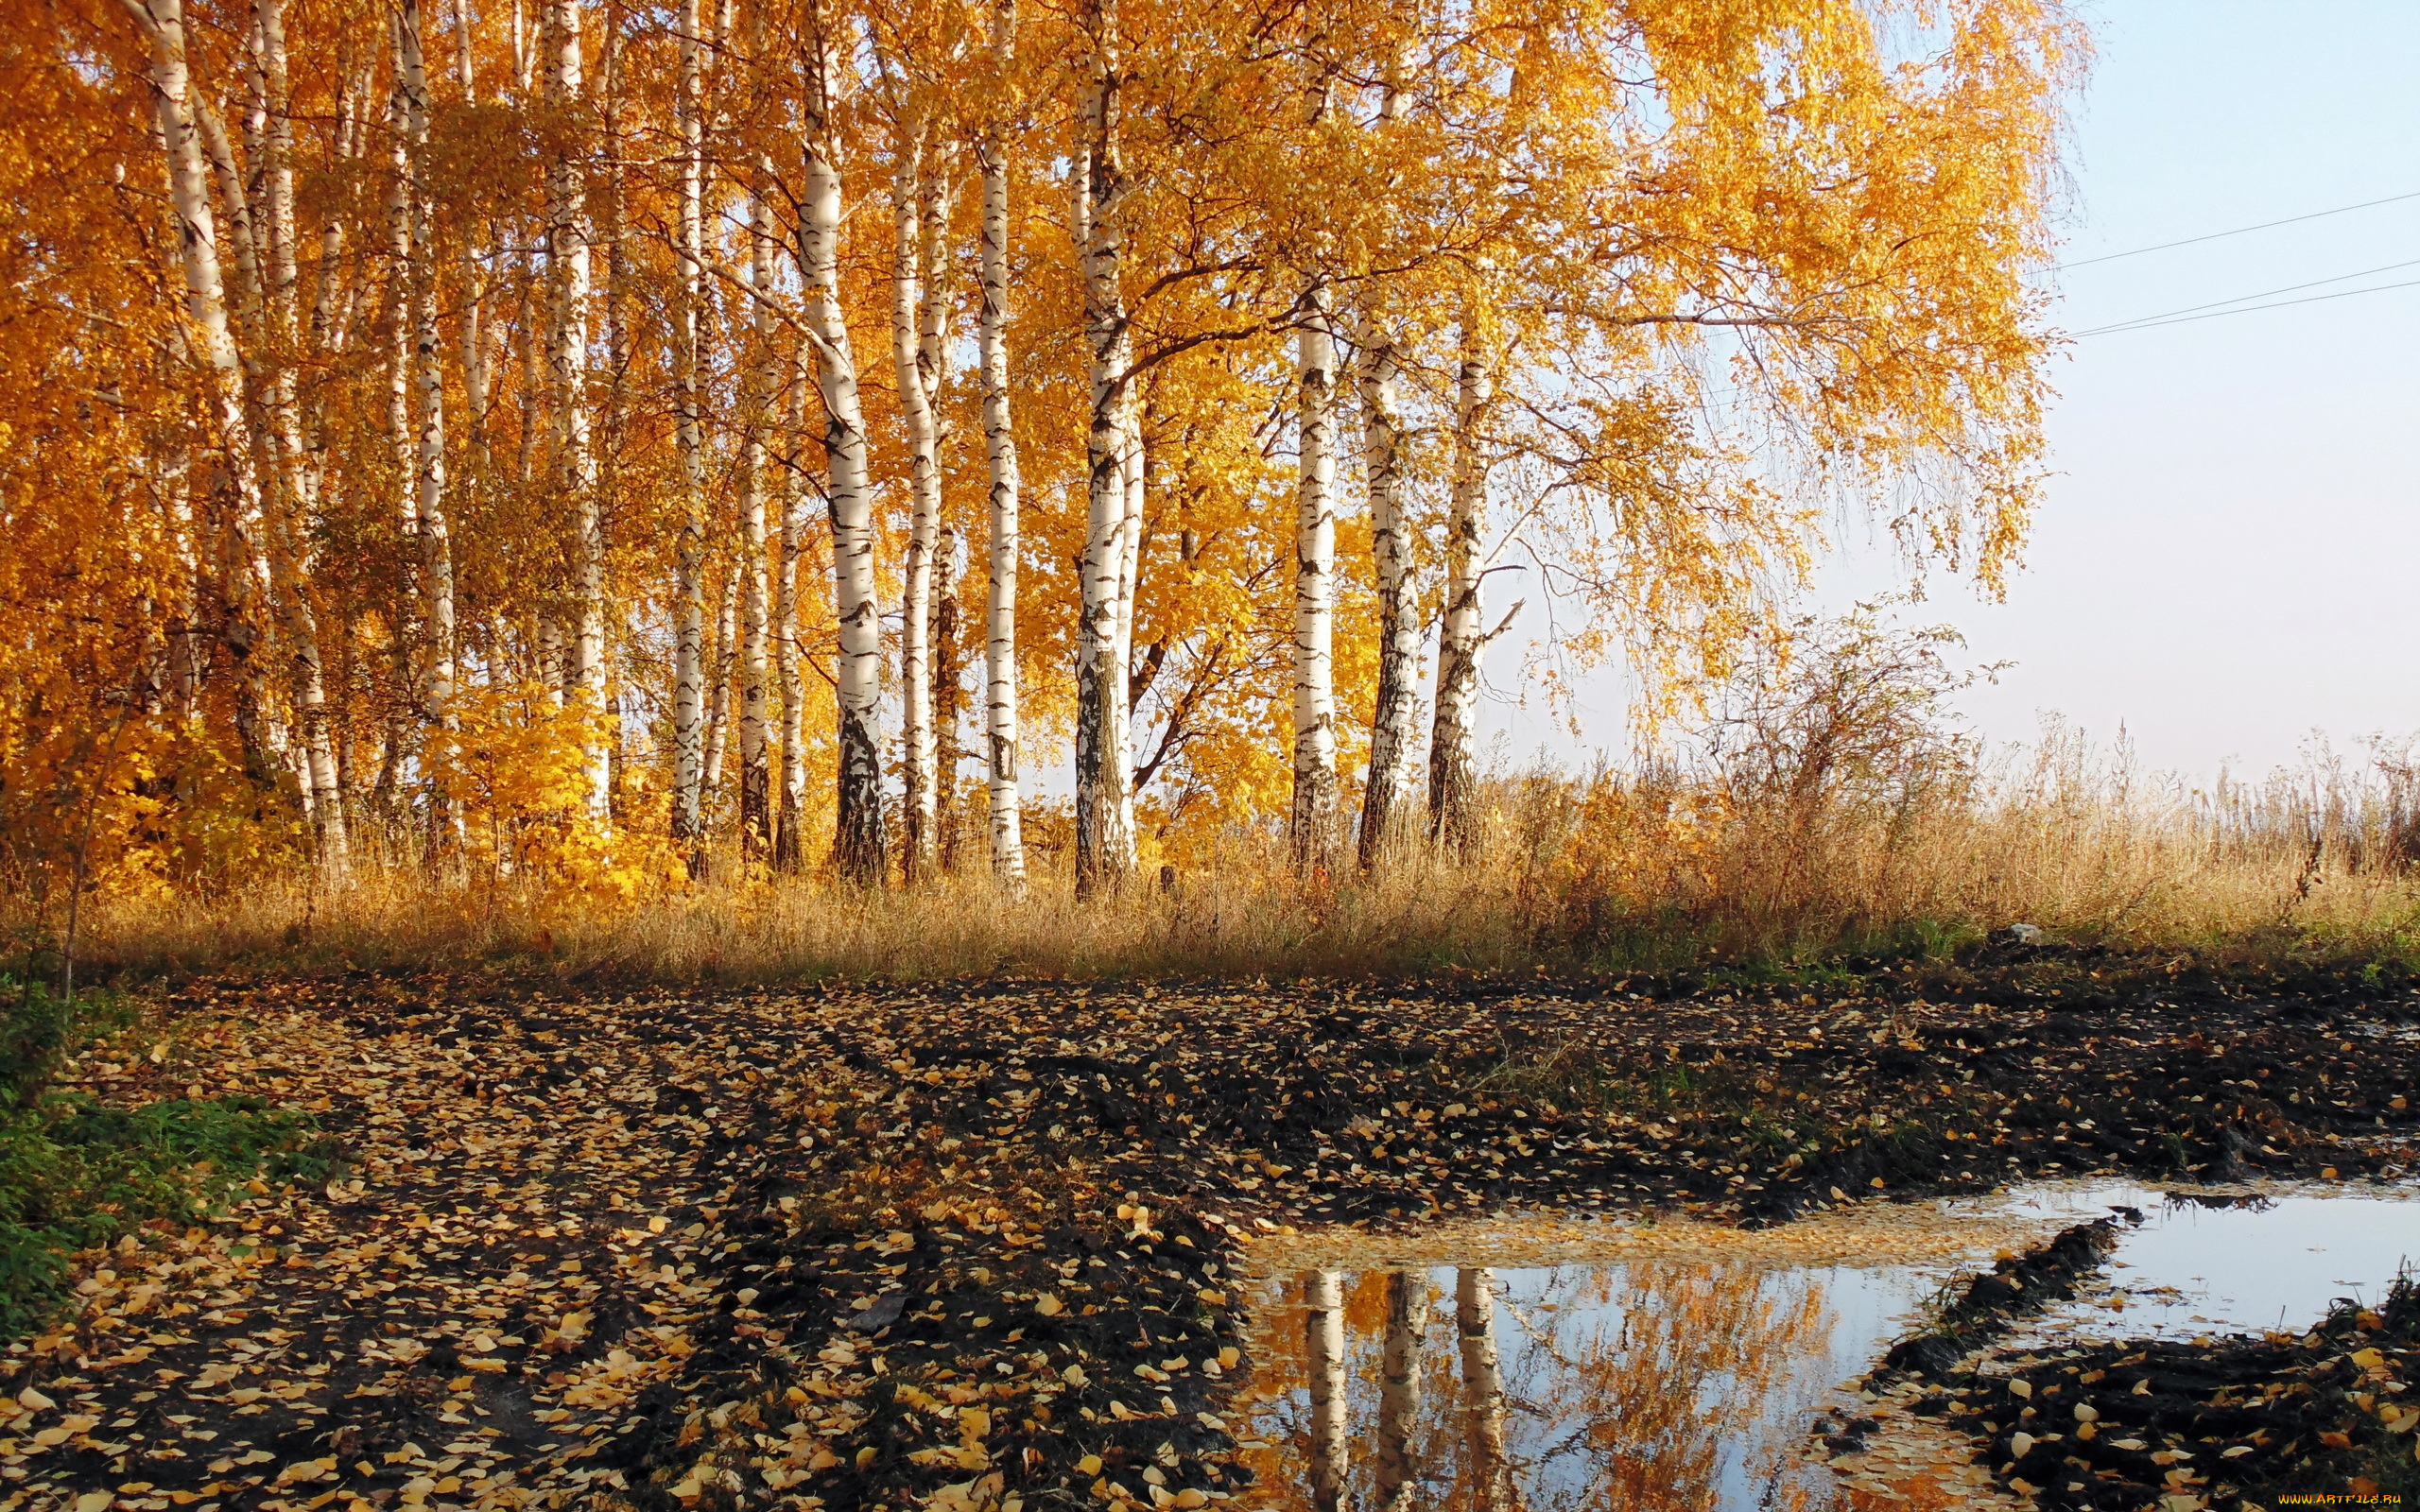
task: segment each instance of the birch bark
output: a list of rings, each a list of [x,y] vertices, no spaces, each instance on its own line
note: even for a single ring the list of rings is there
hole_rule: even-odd
[[[610,819],[612,742],[605,737],[604,586],[605,546],[600,502],[594,473],[586,382],[591,258],[581,166],[576,146],[566,145],[548,166],[547,228],[552,301],[548,353],[553,398],[557,475],[562,495],[570,503],[574,612],[564,691],[583,699],[596,727],[585,743],[590,816],[601,826]],[[564,115],[577,112],[582,100],[582,50],[579,0],[546,0],[555,56],[546,75],[550,105]]]
[[[1486,1269],[1462,1268],[1457,1271],[1456,1314],[1462,1386],[1465,1445],[1472,1480],[1473,1506],[1480,1512],[1510,1512],[1513,1504],[1512,1480],[1505,1444],[1505,1394],[1494,1330],[1495,1304],[1493,1273]]]
[[[1120,86],[1115,0],[1093,0],[1082,20],[1090,42],[1089,66],[1078,98],[1077,227],[1081,264],[1091,408],[1088,435],[1086,537],[1080,566],[1080,606],[1078,628],[1076,763],[1076,887],[1080,898],[1122,886],[1134,867],[1130,755],[1124,739],[1128,677],[1117,653],[1126,594],[1125,565],[1129,496],[1131,341],[1122,290]]]
[[[834,76],[839,62],[821,28],[820,9],[810,14],[813,27],[804,138],[805,194],[802,237],[802,270],[806,292],[807,328],[816,354],[817,380],[826,412],[825,443],[839,650],[836,678],[838,767],[835,858],[841,875],[861,885],[879,886],[887,869],[879,757],[875,738],[881,652],[865,432],[850,335],[838,298],[838,255],[842,215],[842,187],[831,140]]]
[[[349,863],[349,837],[342,776],[336,751],[317,615],[308,589],[307,522],[315,505],[314,477],[302,443],[293,345],[297,279],[291,234],[295,202],[290,157],[292,131],[282,9],[276,0],[258,0],[254,8],[252,103],[246,125],[255,170],[249,182],[240,174],[225,132],[203,100],[191,106],[221,182],[237,258],[244,307],[257,356],[242,362],[253,401],[267,417],[266,434],[255,430],[268,578],[290,673],[305,802],[323,870],[341,877]]]
[[[401,0],[398,17],[400,99],[402,105],[409,224],[407,277],[413,301],[413,378],[418,401],[414,491],[415,526],[420,541],[425,668],[423,696],[424,717],[441,731],[454,728],[453,700],[457,661],[455,579],[445,503],[445,438],[434,236],[434,208],[425,179],[430,104],[424,60],[422,9],[418,0]],[[437,815],[439,833],[444,833],[444,817]]]
[[[902,125],[892,185],[894,233],[891,326],[893,359],[909,468],[910,524],[904,556],[901,649],[905,789],[902,880],[912,885],[924,880],[932,868],[935,811],[929,615],[933,549],[941,508],[933,398],[921,333],[925,305],[924,284],[924,206],[928,192],[923,127],[911,117]]]
[[[484,321],[484,285],[474,239],[466,230],[459,251],[459,275],[462,286],[461,329],[460,337],[464,388],[465,483],[474,490],[483,485],[489,467],[487,420],[489,387]],[[456,79],[465,104],[476,103],[473,26],[465,0],[453,0],[453,24],[457,39]]]
[[[1429,769],[1428,817],[1430,838],[1463,855],[1475,842],[1476,715],[1478,655],[1486,640],[1481,620],[1481,530],[1485,512],[1488,466],[1484,430],[1491,394],[1492,376],[1476,314],[1466,312],[1458,376],[1450,503],[1444,547],[1445,578]]]
[[[235,721],[249,775],[256,783],[268,780],[270,756],[260,725],[262,696],[260,664],[251,660],[261,639],[252,583],[251,524],[263,508],[241,362],[232,328],[197,116],[193,108],[181,0],[121,0],[151,48],[150,73],[186,291],[186,310],[217,441],[219,477],[206,494],[216,557],[212,594],[215,635],[236,666]]]
[[[798,603],[798,576],[808,533],[807,494],[800,473],[804,459],[786,449],[782,472],[779,562],[775,587],[774,637],[776,669],[781,694],[779,746],[780,763],[773,863],[776,870],[795,873],[804,858],[802,828],[804,786],[804,706]],[[790,400],[785,436],[793,439],[804,436],[806,385],[795,370],[788,386]]]
[[[701,840],[705,697],[704,637],[705,463],[701,430],[700,322],[703,301],[705,156],[702,26],[700,0],[683,0],[679,36],[680,78],[676,105],[682,157],[678,235],[681,255],[674,310],[675,437],[681,471],[681,518],[675,593],[674,774],[670,832],[676,845],[685,850],[690,876],[702,881],[709,864]]]
[[[1293,786],[1290,823],[1294,867],[1306,877],[1331,866],[1338,836],[1338,796],[1333,675],[1335,350],[1324,288],[1315,288],[1309,297],[1313,313],[1297,336],[1300,385],[1293,705],[1294,727]]]
[[[1387,1274],[1375,1471],[1375,1512],[1411,1512],[1417,1499],[1417,1476],[1412,1455],[1412,1435],[1418,1419],[1422,1393],[1419,1357],[1425,1302],[1424,1289],[1414,1273],[1398,1270]]]
[[[936,852],[941,870],[954,873],[960,861],[961,823],[957,795],[958,778],[963,756],[963,626],[960,597],[965,566],[964,542],[956,524],[943,524],[937,539],[934,566],[935,579],[932,615],[935,749]]]
[[[1422,631],[1414,594],[1412,532],[1404,507],[1403,423],[1395,390],[1402,359],[1392,339],[1372,319],[1361,321],[1359,374],[1364,460],[1372,520],[1378,633],[1378,676],[1369,768],[1358,841],[1358,862],[1365,870],[1375,868],[1392,839],[1412,788],[1418,677]]]
[[[1349,1463],[1348,1417],[1348,1363],[1345,1351],[1345,1321],[1340,1271],[1320,1270],[1305,1273],[1307,1379],[1310,1401],[1311,1500],[1316,1512],[1337,1512],[1342,1504]]]
[[[741,404],[743,429],[739,488],[740,541],[739,584],[739,813],[743,862],[763,862],[771,843],[769,751],[767,728],[769,636],[768,542],[765,488],[768,399],[766,380],[771,339],[769,309],[774,291],[774,245],[763,186],[769,175],[769,163],[759,163],[749,198],[750,290],[746,326],[739,338],[744,377]]]
[[[977,146],[982,186],[979,353],[989,504],[985,720],[990,852],[994,874],[1019,891],[1026,881],[1019,790],[1019,725],[1016,632],[1021,479],[1009,387],[1009,179],[1007,154],[996,130],[990,130]],[[1005,74],[1013,42],[1014,6],[1002,4],[994,26],[994,49]]]
[[[740,576],[745,563],[731,561],[723,573],[717,617],[708,652],[710,685],[702,786],[702,799],[710,811],[720,786],[731,729],[731,698],[738,657],[736,636]]]
[[[259,730],[262,696],[257,664],[251,662],[261,639],[254,608],[257,551],[249,534],[256,519],[268,536],[270,589],[292,665],[297,721],[303,736],[303,773],[319,864],[324,875],[340,879],[348,866],[348,836],[328,725],[316,621],[290,553],[282,478],[264,490],[259,443],[248,411],[250,382],[230,312],[203,157],[207,135],[223,180],[233,180],[232,153],[209,110],[192,94],[181,0],[124,0],[125,9],[152,48],[151,74],[187,290],[187,313],[196,330],[209,404],[216,422],[227,500],[219,508],[221,640],[239,665],[238,723],[250,768],[266,770],[266,742]],[[237,240],[249,299],[258,301],[260,266],[249,226]],[[250,214],[239,181],[224,184],[231,217],[244,222]]]

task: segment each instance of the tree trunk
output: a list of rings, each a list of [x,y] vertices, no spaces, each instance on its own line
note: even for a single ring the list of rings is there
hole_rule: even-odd
[[[483,301],[484,289],[473,238],[466,228],[459,254],[459,274],[462,285],[461,343],[464,393],[465,483],[475,490],[484,486],[489,467],[487,422],[489,382],[486,355]],[[473,29],[465,0],[453,0],[453,22],[458,44],[456,77],[465,105],[476,104]]]
[[[1090,40],[1089,68],[1078,99],[1078,224],[1090,379],[1086,535],[1080,564],[1080,618],[1078,626],[1076,764],[1076,886],[1080,898],[1122,886],[1134,867],[1126,711],[1127,670],[1118,655],[1120,621],[1127,595],[1124,578],[1129,499],[1131,342],[1122,290],[1120,83],[1115,46],[1115,0],[1093,0],[1083,19]]]
[[[1475,313],[1466,314],[1458,378],[1450,504],[1445,541],[1445,577],[1429,771],[1428,803],[1430,838],[1465,856],[1475,842],[1476,719],[1478,654],[1485,642],[1481,617],[1481,535],[1486,507],[1488,463],[1484,432],[1492,379]]]
[[[892,185],[894,226],[892,350],[908,462],[910,524],[904,559],[901,653],[905,794],[902,879],[912,886],[932,870],[935,816],[931,647],[929,642],[932,558],[941,506],[932,378],[925,358],[922,327],[926,303],[924,287],[925,203],[928,193],[922,129],[912,122],[903,128]]]
[[[1021,484],[1018,452],[1011,423],[1007,332],[1009,317],[1009,184],[1007,154],[996,133],[987,133],[977,147],[982,188],[979,352],[989,505],[985,721],[990,850],[994,875],[1021,891],[1025,877],[1019,787],[1018,746],[1019,727],[1016,627]],[[994,46],[1005,71],[1013,34],[1013,5],[1004,4],[996,14]]]
[[[1148,461],[1148,438],[1142,392],[1132,371],[1131,353],[1126,386],[1124,429],[1126,447],[1122,469],[1123,505],[1119,531],[1115,642],[1111,661],[1119,696],[1113,711],[1113,744],[1117,772],[1118,832],[1126,836],[1128,868],[1133,867],[1135,782],[1133,778],[1133,711],[1135,706],[1133,644]]]
[[[1457,1271],[1456,1314],[1464,1401],[1464,1435],[1472,1480],[1473,1506],[1480,1512],[1509,1512],[1513,1504],[1512,1477],[1505,1446],[1505,1395],[1493,1327],[1495,1311],[1493,1273],[1488,1270],[1465,1268]]]
[[[680,461],[682,508],[675,587],[674,774],[669,829],[676,846],[684,850],[691,878],[705,878],[709,855],[701,840],[706,668],[704,662],[705,461],[701,425],[700,310],[703,303],[705,149],[702,26],[700,0],[683,0],[679,37],[680,77],[676,105],[682,155],[679,219],[680,266],[674,306],[675,439]]]
[[[124,0],[125,8],[152,48],[151,73],[187,291],[187,312],[196,332],[209,405],[217,429],[223,479],[216,499],[220,549],[216,614],[219,638],[238,665],[235,724],[255,779],[268,771],[268,743],[261,728],[260,666],[251,659],[261,641],[253,594],[255,549],[248,535],[251,522],[278,502],[264,497],[247,402],[247,378],[230,318],[200,138],[207,116],[191,95],[181,0]],[[312,798],[319,864],[329,877],[342,876],[347,863],[346,834],[329,743],[316,632],[310,608],[296,583],[283,595],[288,653],[295,658],[297,709],[305,734],[307,780]],[[263,520],[272,538],[272,572],[286,559],[276,544],[282,523],[272,514]]]
[[[1294,753],[1290,824],[1293,862],[1297,873],[1307,877],[1324,871],[1333,861],[1338,835],[1338,790],[1333,676],[1335,345],[1328,324],[1325,289],[1316,287],[1309,296],[1313,312],[1297,337],[1300,379],[1299,466],[1293,662]]]
[[[804,140],[806,182],[802,232],[802,273],[806,288],[807,328],[816,354],[817,380],[826,413],[825,442],[839,651],[836,677],[838,768],[835,859],[840,874],[859,885],[879,886],[885,879],[886,856],[880,764],[875,739],[881,651],[866,441],[853,349],[838,296],[838,254],[842,215],[841,181],[827,140],[830,76],[838,64],[814,14]]]
[[[738,658],[736,635],[740,579],[745,564],[735,560],[726,565],[708,655],[710,685],[701,799],[710,816],[720,784],[731,728],[731,699]]]
[[[960,596],[964,569],[963,541],[956,524],[943,524],[937,541],[934,569],[936,576],[932,620],[935,750],[936,846],[941,868],[954,873],[959,866],[961,824],[957,799],[958,775],[963,753],[963,633]]]
[[[1320,1270],[1305,1274],[1306,1371],[1310,1402],[1311,1501],[1316,1512],[1338,1512],[1343,1501],[1349,1465],[1348,1415],[1348,1377],[1340,1271]]]
[[[1404,507],[1403,427],[1395,388],[1401,356],[1374,320],[1363,320],[1360,374],[1365,464],[1371,508],[1378,620],[1378,677],[1369,771],[1358,839],[1358,861],[1365,870],[1375,868],[1393,838],[1412,789],[1422,628],[1414,593],[1412,528]]]
[[[1425,1296],[1418,1275],[1399,1270],[1386,1275],[1386,1302],[1377,1439],[1374,1512],[1412,1512],[1417,1497],[1417,1476],[1411,1450],[1411,1435],[1417,1422],[1421,1398],[1420,1351]]]
[[[600,500],[594,474],[586,380],[590,252],[581,169],[575,146],[565,146],[547,167],[547,230],[552,301],[548,354],[553,393],[557,475],[561,496],[571,505],[573,618],[565,692],[585,701],[586,713],[597,725],[585,744],[589,813],[600,826],[610,817],[611,742],[605,736],[604,583],[605,547]],[[546,77],[551,103],[557,111],[571,113],[580,101],[583,87],[579,9],[577,0],[547,0],[556,56]]]
[[[774,242],[769,228],[769,208],[760,187],[769,174],[769,164],[761,164],[750,198],[750,287],[752,291],[745,326],[735,337],[743,348],[742,437],[739,499],[741,536],[739,572],[739,814],[742,861],[759,864],[768,858],[771,840],[770,779],[768,730],[768,533],[765,503],[766,431],[769,420],[765,378],[770,365],[770,304],[774,292]]]
[[[804,782],[804,705],[798,605],[798,573],[807,538],[806,492],[800,474],[804,460],[786,445],[780,490],[780,560],[775,586],[774,636],[776,667],[781,694],[780,729],[780,767],[773,859],[776,871],[797,872],[804,858],[802,828]],[[793,444],[805,431],[805,386],[799,373],[792,371],[786,437]]]
[[[423,714],[434,729],[445,732],[456,727],[453,707],[457,662],[455,578],[445,502],[445,438],[434,236],[434,209],[424,177],[429,120],[429,96],[424,62],[422,10],[418,0],[400,0],[398,55],[409,216],[407,284],[412,292],[414,385],[418,398],[414,500],[415,528],[420,539],[424,650]],[[441,847],[452,825],[439,797],[432,797],[432,833]]]

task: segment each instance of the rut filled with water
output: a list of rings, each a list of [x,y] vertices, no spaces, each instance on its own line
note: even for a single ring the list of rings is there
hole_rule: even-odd
[[[1244,1504],[1272,1508],[1462,1509],[1668,1508],[1730,1512],[1798,1508],[2014,1505],[2010,1434],[2049,1419],[2007,1396],[2006,1377],[2100,1340],[2169,1341],[2174,1348],[2310,1329],[2340,1297],[2374,1306],[2420,1248],[2420,1204],[2410,1191],[2366,1187],[2164,1189],[2100,1182],[2039,1186],[1986,1198],[1868,1206],[1754,1232],[1703,1224],[1475,1224],[1416,1236],[1301,1238],[1263,1257],[1253,1344],[1254,1389],[1241,1434],[1258,1480]],[[1917,1380],[1867,1379],[1894,1343],[1936,1326],[1950,1297],[2056,1233],[2106,1219],[2103,1263],[2044,1308],[2017,1310],[1979,1356],[1966,1349],[1959,1396]],[[2136,1484],[2079,1457],[2053,1492],[2119,1502]],[[2153,1488],[2206,1505],[2209,1477],[2199,1484]]]

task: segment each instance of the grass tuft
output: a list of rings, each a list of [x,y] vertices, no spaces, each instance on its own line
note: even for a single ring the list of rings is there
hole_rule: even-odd
[[[9,1009],[0,1029],[0,1338],[16,1337],[47,1322],[58,1312],[74,1254],[116,1241],[152,1220],[187,1221],[218,1211],[231,1194],[251,1180],[323,1180],[335,1171],[333,1144],[320,1137],[309,1115],[272,1108],[257,1098],[168,1099],[135,1108],[111,1107],[85,1093],[48,1086],[71,1054],[98,1036],[127,1030],[133,1021],[122,1001],[107,994],[80,994],[72,1005],[60,1002],[43,985],[0,977],[0,1002]]]

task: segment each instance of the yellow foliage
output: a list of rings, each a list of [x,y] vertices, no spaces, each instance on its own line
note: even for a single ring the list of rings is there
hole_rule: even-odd
[[[685,870],[663,835],[660,814],[648,814],[656,823],[619,827],[589,807],[588,748],[603,738],[601,715],[584,699],[557,700],[547,688],[525,684],[473,687],[453,701],[451,729],[432,733],[427,749],[429,773],[448,832],[440,846],[458,845],[461,860],[474,876],[490,883],[534,884],[544,896],[602,895],[628,900],[685,880]]]

